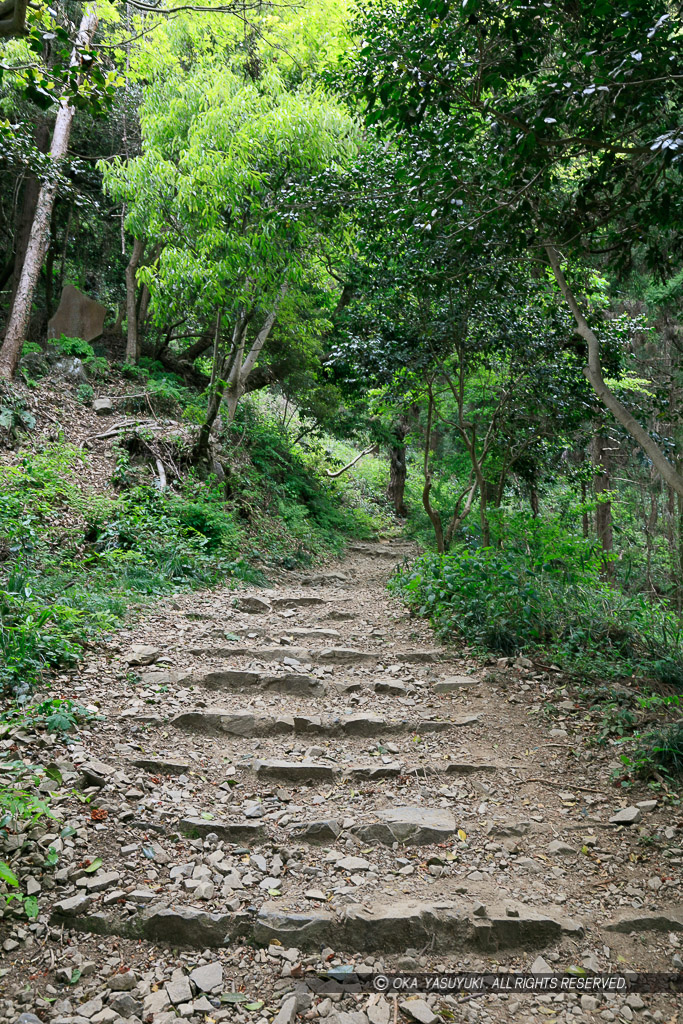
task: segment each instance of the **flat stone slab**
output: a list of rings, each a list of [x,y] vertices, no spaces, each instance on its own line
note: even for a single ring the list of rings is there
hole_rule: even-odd
[[[470,676],[448,676],[434,684],[433,688],[436,693],[447,693],[460,692],[477,684],[481,681]]]
[[[400,776],[405,770],[404,766],[398,762],[390,762],[385,764],[378,764],[358,765],[352,766],[345,771],[349,776],[360,781],[369,780],[369,781]]]
[[[186,731],[207,734],[224,734],[248,737],[304,733],[313,734],[371,737],[397,733],[428,733],[445,731],[458,722],[416,719],[389,720],[371,713],[364,713],[334,718],[302,714],[282,715],[276,718],[258,715],[251,712],[236,712],[219,709],[210,709],[205,711],[185,712],[171,720],[172,726]]]
[[[555,942],[564,935],[580,936],[582,932],[580,925],[568,919],[549,917],[520,908],[519,917],[492,914],[486,919],[470,917],[465,908],[446,901],[432,904],[414,901],[402,901],[388,904],[370,906],[350,905],[345,907],[344,920],[339,920],[333,912],[320,910],[303,913],[282,912],[275,904],[264,904],[257,915],[253,931],[255,942],[265,945],[277,940],[284,946],[319,951],[321,944],[339,951],[397,953],[411,947],[421,948],[428,943],[433,951],[444,952],[472,949],[489,951],[504,948],[539,948]]]
[[[616,825],[629,825],[634,824],[640,821],[642,817],[642,810],[636,806],[632,806],[621,809],[609,818],[609,823]]]
[[[142,770],[155,774],[176,776],[184,774],[192,769],[193,765],[189,762],[179,760],[149,757],[142,757],[130,761],[131,765]]]
[[[237,599],[236,603],[239,610],[251,614],[261,614],[271,612],[271,605],[269,601],[255,595],[245,595]]]
[[[287,673],[279,675],[247,670],[232,669],[228,670],[217,670],[204,673],[196,673],[193,677],[193,682],[212,690],[253,689],[261,689],[266,691],[286,693],[297,696],[323,696],[327,690],[324,684],[316,678],[305,674]]]
[[[322,664],[344,666],[385,662],[409,664],[426,664],[440,661],[444,655],[439,651],[366,651],[354,648],[329,647],[321,648],[307,648],[283,645],[273,647],[239,646],[218,645],[209,647],[194,647],[189,649],[192,655],[220,658],[249,658],[253,660],[265,662],[281,662],[287,657],[303,664]]]
[[[448,762],[443,770],[449,775],[465,775],[474,774],[478,772],[494,772],[499,770],[501,766],[489,763],[463,762]]]
[[[374,662],[381,660],[381,654],[352,648],[332,647],[311,651],[312,659],[322,664],[349,665]]]
[[[197,817],[183,818],[178,825],[178,830],[185,835],[192,838],[203,837],[213,833],[217,835],[219,839],[234,843],[242,843],[262,838],[265,833],[264,826],[256,822],[226,822],[219,819],[212,819],[208,820]]]
[[[293,596],[273,599],[272,604],[272,608],[310,607],[319,606],[328,603],[325,599],[313,596]]]
[[[616,917],[602,925],[604,930],[621,933],[639,932],[638,933],[651,931],[656,932],[683,932],[683,907],[679,906],[666,908],[653,912],[648,912],[630,909],[618,913]]]
[[[351,831],[365,842],[389,845],[396,841],[412,845],[426,845],[442,842],[450,838],[456,831],[457,827],[455,819],[451,812],[446,809],[429,808],[418,806],[403,806],[377,810],[376,814],[379,821],[372,823],[364,823],[352,827]]]
[[[292,762],[281,760],[256,760],[253,766],[257,776],[264,778],[275,778],[295,782],[331,781],[337,776],[338,772],[334,765],[310,761]]]
[[[295,823],[291,828],[292,837],[313,844],[334,842],[338,837],[342,830],[341,823],[335,819],[326,819],[317,821],[299,823]]]
[[[181,714],[171,720],[171,724],[176,728],[187,731],[205,734],[223,734],[241,736],[246,738],[274,734],[276,720],[266,716],[261,716],[248,712],[233,712],[216,710],[204,712],[189,712]],[[280,731],[289,731],[284,726]]]
[[[473,916],[468,907],[447,901],[429,903],[408,900],[376,905],[346,905],[341,920],[334,912],[322,909],[296,913],[284,911],[277,904],[265,903],[258,912],[213,913],[190,907],[170,906],[160,903],[146,907],[130,917],[109,913],[62,915],[56,907],[50,920],[58,925],[66,919],[70,928],[91,933],[147,940],[162,945],[199,949],[227,947],[234,941],[248,941],[267,946],[274,942],[284,947],[319,952],[322,946],[329,946],[338,951],[396,953],[429,944],[434,952],[493,952],[505,948],[535,950],[557,942],[565,935],[577,939],[584,935],[581,925],[567,918],[545,916],[521,907],[516,917],[490,907],[487,918]]]

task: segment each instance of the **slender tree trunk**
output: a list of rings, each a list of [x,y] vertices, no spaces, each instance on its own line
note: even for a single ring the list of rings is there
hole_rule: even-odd
[[[437,552],[441,554],[445,553],[445,541],[442,520],[439,512],[431,506],[430,495],[432,484],[432,479],[429,464],[429,457],[431,449],[434,406],[434,399],[430,384],[423,468],[424,484],[422,498],[424,507],[434,529]]]
[[[27,333],[34,294],[49,242],[50,221],[59,183],[59,168],[67,153],[75,108],[62,99],[56,118],[50,150],[50,157],[54,166],[53,174],[41,187],[20,278],[0,354],[0,378],[11,379],[15,372]],[[92,6],[84,15],[81,21],[78,36],[78,45],[85,46],[91,42],[98,24],[96,7]]]
[[[683,496],[683,476],[666,457],[648,432],[620,402],[609,388],[604,380],[600,361],[599,340],[588,324],[563,274],[557,251],[552,243],[546,243],[545,249],[557,283],[574,317],[577,327],[577,333],[586,341],[588,348],[588,364],[584,370],[584,374],[598,397],[615,418],[634,439],[653,464],[663,479],[678,494]]]
[[[210,435],[219,411],[225,388],[224,371],[225,360],[221,353],[221,310],[217,315],[214,339],[213,354],[212,376],[209,391],[209,398],[206,418],[200,430],[194,454],[194,462],[205,461],[208,457]],[[241,321],[239,316],[233,335],[234,344]]]
[[[582,528],[583,538],[588,539],[590,530],[589,517],[587,506],[587,486],[586,482],[582,480],[581,485],[582,517]]]
[[[613,549],[612,506],[609,497],[605,497],[611,490],[609,446],[602,430],[598,430],[593,438],[592,452],[594,475],[593,482],[596,501],[596,533],[604,555],[604,567],[606,576],[612,575],[612,569],[609,557]]]
[[[145,243],[142,239],[135,238],[133,246],[133,250],[125,272],[126,288],[127,336],[125,359],[127,363],[136,364],[139,357],[138,317],[136,299],[136,275],[137,269],[144,253]]]
[[[530,484],[530,504],[533,518],[537,518],[539,516],[540,508],[538,488],[535,480],[532,480]]]
[[[393,506],[395,514],[404,519],[407,515],[407,509],[405,505],[404,497],[407,474],[406,450],[404,445],[397,444],[390,448],[390,476],[386,493]]]
[[[228,423],[232,423],[235,417],[238,404],[246,389],[246,381],[253,370],[260,354],[276,322],[281,302],[288,290],[288,283],[284,282],[273,306],[263,325],[245,358],[244,354],[246,331],[246,321],[228,379],[226,402]]]
[[[403,518],[407,517],[407,511],[404,500],[407,471],[406,446],[404,442],[408,432],[408,424],[404,416],[400,416],[394,428],[395,443],[390,447],[390,477],[386,493],[393,506],[396,515]]]
[[[50,240],[45,261],[45,295],[46,315],[48,320],[51,319],[54,311],[53,305],[54,289],[54,270],[55,248],[54,225],[54,216],[51,221],[50,232]]]

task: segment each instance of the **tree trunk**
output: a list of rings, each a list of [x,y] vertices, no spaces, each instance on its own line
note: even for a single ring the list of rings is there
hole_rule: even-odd
[[[593,481],[596,500],[596,533],[604,555],[604,566],[606,575],[612,575],[611,563],[609,557],[613,549],[612,508],[609,497],[603,497],[611,491],[609,446],[603,432],[598,430],[593,439],[592,448],[592,455],[594,474]]]
[[[227,359],[221,354],[221,312],[217,316],[213,352],[213,365],[211,382],[209,388],[209,399],[206,418],[200,430],[194,453],[194,461],[199,462],[208,460],[210,438],[214,423],[218,415],[229,378],[226,380],[225,374],[232,359],[231,372],[244,347],[244,338],[250,317],[242,311],[238,314],[233,331],[231,347]]]
[[[277,319],[280,305],[289,287],[286,281],[282,286],[272,309],[268,315],[261,330],[244,358],[244,351],[247,321],[245,319],[240,341],[237,348],[227,383],[227,396],[226,401],[228,423],[232,423],[235,417],[238,404],[246,389],[246,381],[253,370],[264,345]]]
[[[540,506],[538,489],[535,480],[532,480],[530,484],[530,504],[533,518],[538,518],[540,510]]]
[[[41,187],[37,202],[23,266],[0,354],[0,378],[11,379],[15,372],[27,333],[34,294],[49,242],[49,231],[52,212],[58,189],[60,165],[67,154],[75,108],[62,99],[56,118],[50,150],[50,157],[54,165],[54,173]],[[94,6],[86,12],[81,20],[76,45],[83,47],[91,42],[98,24],[96,10]],[[72,59],[75,64],[76,58],[75,52]]]
[[[393,506],[395,514],[403,519],[408,515],[404,500],[404,496],[407,473],[406,450],[404,445],[397,444],[390,448],[390,477],[386,493]]]
[[[634,439],[642,449],[666,483],[679,495],[683,496],[683,476],[666,457],[647,431],[619,401],[607,385],[602,374],[598,339],[587,322],[562,272],[557,251],[552,244],[546,243],[545,247],[549,262],[560,290],[575,319],[578,334],[586,341],[588,348],[588,364],[584,370],[584,374],[599,398],[614,417]]]
[[[126,288],[127,336],[125,359],[127,363],[136,364],[139,358],[138,318],[136,300],[136,272],[145,250],[145,241],[135,238],[133,246],[133,250],[125,272]]]
[[[429,458],[431,449],[434,402],[432,389],[430,384],[425,443],[424,460],[423,464],[424,484],[422,498],[424,507],[434,529],[437,552],[441,554],[445,553],[445,541],[442,520],[439,512],[431,506],[430,495],[432,484],[432,479],[429,467]]]
[[[585,540],[589,537],[589,516],[587,506],[587,487],[586,482],[582,479],[581,484],[582,517],[582,534]]]
[[[393,506],[396,515],[403,518],[407,517],[407,511],[404,500],[404,496],[407,474],[406,446],[404,442],[408,432],[408,424],[404,416],[400,416],[394,428],[395,443],[390,447],[390,477],[386,493]]]

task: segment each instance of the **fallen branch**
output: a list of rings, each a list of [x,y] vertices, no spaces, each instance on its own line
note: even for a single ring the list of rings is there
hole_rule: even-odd
[[[373,444],[361,452],[356,458],[336,472],[331,472],[330,470],[326,470],[327,477],[332,478],[336,478],[340,476],[355,465],[361,458],[368,454],[376,454],[378,451],[378,445]]]
[[[89,436],[82,441],[80,445],[81,449],[92,441],[99,439],[105,439],[116,436],[123,431],[131,428],[160,429],[163,425],[154,420],[143,421],[131,420],[127,420],[111,427],[108,431]]]

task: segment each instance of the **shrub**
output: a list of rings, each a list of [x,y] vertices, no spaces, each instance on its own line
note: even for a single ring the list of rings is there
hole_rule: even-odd
[[[94,350],[90,344],[79,338],[73,338],[63,335],[58,339],[54,339],[49,343],[56,347],[64,356],[73,356],[83,359],[96,358]]]
[[[621,759],[629,772],[643,778],[652,778],[658,775],[679,780],[683,777],[683,722],[679,721],[650,731],[637,737],[637,742],[632,753],[622,755]]]
[[[589,674],[631,675],[635,671],[660,678],[683,671],[683,648],[680,622],[662,605],[653,605],[641,597],[622,594],[600,579],[598,561],[581,538],[568,538],[561,547],[552,548],[559,553],[550,559],[545,534],[528,530],[523,551],[514,539],[506,548],[470,548],[463,544],[447,555],[426,554],[396,577],[391,585],[418,614],[429,618],[444,639],[459,638],[478,650],[508,655],[541,650],[565,667],[579,668]]]

